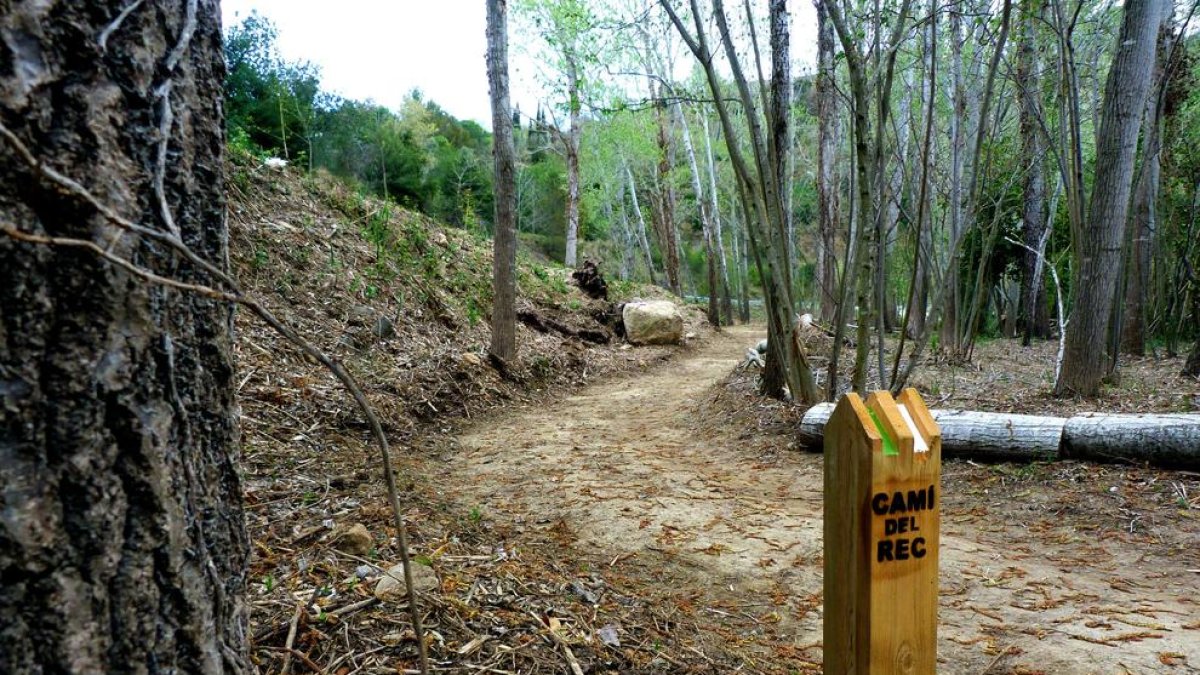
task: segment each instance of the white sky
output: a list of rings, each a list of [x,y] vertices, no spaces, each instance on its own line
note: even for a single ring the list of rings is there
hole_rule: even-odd
[[[412,89],[417,89],[457,118],[473,119],[489,129],[491,119],[486,76],[485,2],[479,0],[222,0],[223,24],[227,27],[241,21],[254,9],[277,25],[280,50],[285,59],[311,61],[321,68],[323,87],[348,98],[370,99],[397,110]],[[514,24],[510,16],[510,72],[513,104],[529,115],[536,109],[540,90],[534,82],[537,70],[522,53],[520,36],[512,34]],[[795,73],[810,71],[815,51],[815,14],[810,0],[792,0]]]

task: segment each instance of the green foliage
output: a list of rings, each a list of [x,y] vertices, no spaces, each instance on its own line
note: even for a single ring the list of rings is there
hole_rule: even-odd
[[[485,232],[491,231],[492,203],[490,133],[475,122],[458,120],[414,91],[397,112],[374,103],[342,99],[321,90],[319,69],[309,63],[285,61],[277,51],[277,30],[271,22],[253,11],[243,22],[227,30],[225,44],[227,67],[225,104],[230,152],[256,157],[279,156],[311,169],[319,166],[362,185],[373,194],[422,211],[448,223]]]
[[[224,47],[227,66],[225,111],[231,142],[249,151],[254,148],[291,159],[302,159],[308,151],[322,97],[319,86],[319,70],[311,63],[286,61],[279,56],[276,45],[278,31],[271,22],[254,11],[244,21],[227,31]]]

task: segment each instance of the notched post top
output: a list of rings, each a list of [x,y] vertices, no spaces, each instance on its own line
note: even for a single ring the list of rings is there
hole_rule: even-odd
[[[824,620],[825,672],[837,675],[861,675],[903,673],[931,675],[936,671],[940,503],[941,433],[924,402],[916,391],[908,388],[895,398],[883,391],[873,393],[865,400],[848,392],[838,404],[825,430],[825,615]]]
[[[895,399],[888,391],[876,391],[869,395],[865,402],[853,392],[843,395],[829,421],[829,425],[841,425],[843,429],[856,426],[871,446],[884,457],[906,458],[912,461],[940,460],[941,440],[940,431],[924,401],[915,389],[907,388]]]

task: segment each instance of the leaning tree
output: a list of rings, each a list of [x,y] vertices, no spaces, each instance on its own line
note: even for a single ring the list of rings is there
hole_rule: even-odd
[[[0,672],[242,672],[248,670],[244,589],[248,549],[235,456],[238,438],[232,382],[231,304],[181,287],[207,284],[228,266],[223,184],[222,50],[218,0],[132,1],[75,0],[68,2],[0,2],[0,308]]]

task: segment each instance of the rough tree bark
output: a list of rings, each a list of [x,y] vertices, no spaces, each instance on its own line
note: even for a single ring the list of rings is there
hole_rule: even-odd
[[[507,45],[507,0],[487,0],[488,75],[492,114],[494,169],[494,220],[493,305],[492,309],[490,354],[504,363],[511,361],[516,355],[516,283],[515,272],[517,247],[516,222],[515,150],[510,106]]]
[[[1024,0],[1021,9],[1021,34],[1018,53],[1016,79],[1021,104],[1020,115],[1020,129],[1025,173],[1022,218],[1023,222],[1022,237],[1026,247],[1022,256],[1019,319],[1024,345],[1029,346],[1033,337],[1049,338],[1049,324],[1045,303],[1042,264],[1047,242],[1046,187],[1043,168],[1045,144],[1040,125],[1043,118],[1040,83],[1040,63],[1036,43],[1036,28],[1041,17],[1043,0]]]
[[[1146,346],[1146,320],[1147,290],[1150,282],[1151,262],[1157,223],[1157,203],[1159,195],[1161,173],[1162,129],[1166,100],[1168,57],[1170,53],[1173,34],[1167,13],[1159,30],[1154,86],[1146,103],[1142,147],[1142,166],[1134,192],[1128,225],[1129,240],[1121,336],[1121,352],[1142,357]]]
[[[230,308],[226,303],[161,286],[150,286],[83,250],[31,245],[0,237],[0,473],[4,491],[0,522],[0,671],[7,673],[76,672],[248,672],[244,591],[249,548],[235,463],[238,439],[233,382]],[[178,233],[196,253],[222,268],[228,265],[223,186],[222,46],[217,0],[129,4],[79,0],[68,3],[6,3],[0,14],[0,120],[48,166],[82,184],[119,214],[149,227]],[[180,256],[145,237],[116,229],[91,206],[53,189],[17,160],[12,144],[0,138],[0,220],[21,231],[96,241],[155,273],[198,284],[211,281]]]
[[[1162,13],[1162,0],[1146,0],[1126,4],[1113,62],[1105,89],[1097,150],[1095,179],[1088,218],[1075,243],[1077,277],[1074,286],[1078,289],[1066,335],[1066,349],[1062,369],[1055,387],[1055,395],[1096,396],[1106,371],[1108,325],[1116,294],[1138,136],[1155,58],[1157,33]]]

